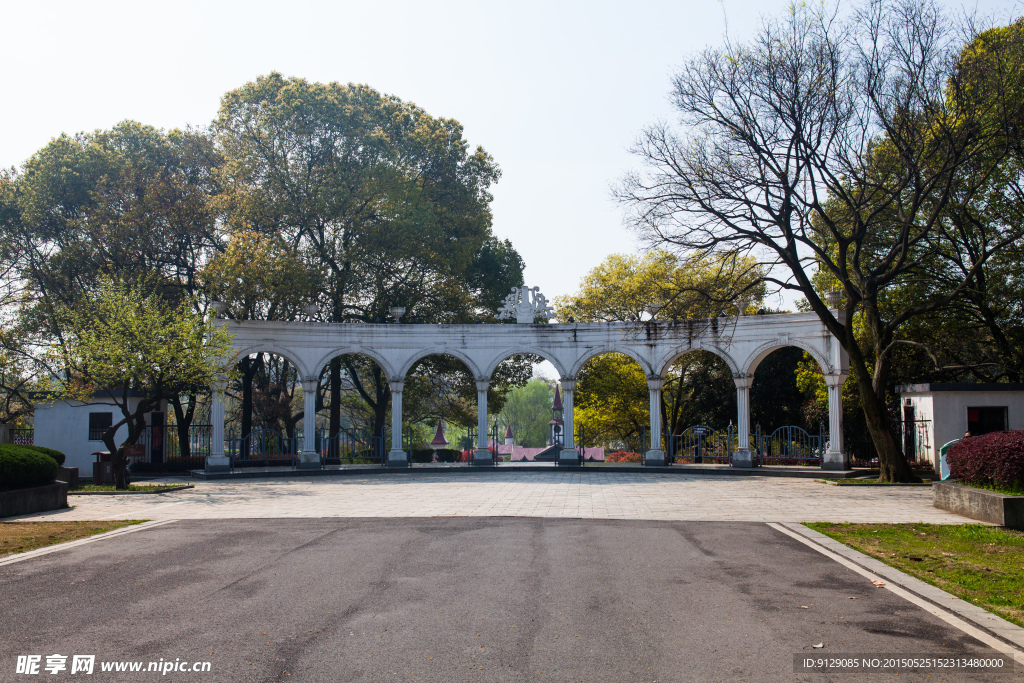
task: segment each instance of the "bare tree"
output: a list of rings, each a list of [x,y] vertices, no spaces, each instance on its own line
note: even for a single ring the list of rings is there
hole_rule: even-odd
[[[957,57],[974,33],[931,2],[871,0],[846,19],[824,9],[794,5],[784,17],[765,21],[751,42],[710,49],[687,60],[673,79],[672,100],[685,131],[678,133],[665,123],[646,128],[633,150],[645,161],[646,170],[626,176],[616,193],[630,209],[629,221],[649,242],[686,251],[754,254],[768,271],[765,282],[780,289],[799,292],[847,351],[880,462],[882,481],[913,481],[886,409],[885,390],[901,327],[950,303],[992,255],[1022,235],[1019,225],[985,241],[957,281],[929,290],[910,303],[888,295],[921,272],[917,268],[950,235],[945,216],[952,192],[969,195],[1006,154],[992,110],[1007,104],[964,87]],[[841,310],[834,314],[818,293],[824,284],[842,290]],[[957,174],[969,164],[973,174],[967,182]]]

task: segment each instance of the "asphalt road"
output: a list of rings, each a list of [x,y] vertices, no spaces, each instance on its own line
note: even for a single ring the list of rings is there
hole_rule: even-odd
[[[185,681],[662,681],[915,680],[914,674],[794,674],[793,654],[992,654],[981,643],[765,524],[497,518],[291,519],[181,521],[0,567],[0,680]],[[97,663],[94,675],[16,675],[17,655],[95,654]],[[100,672],[101,661],[160,661],[210,661],[209,673]],[[927,680],[994,680],[991,674],[950,673]]]

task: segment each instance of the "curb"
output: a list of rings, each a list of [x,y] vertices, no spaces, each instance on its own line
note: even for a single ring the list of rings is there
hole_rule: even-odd
[[[225,472],[208,473],[204,470],[193,470],[190,474],[193,479],[210,481],[217,480],[337,476],[387,476],[417,474],[433,475],[437,474],[498,476],[504,472],[528,473],[619,474],[631,474],[642,473],[653,474],[776,477],[804,479],[851,478],[859,473],[854,470],[823,471],[819,469],[805,470],[760,467],[756,468],[740,468],[726,467],[714,468],[686,465],[664,466],[583,466],[524,466],[507,465],[495,467],[392,467],[370,466],[346,468],[328,468],[313,470],[298,470],[287,468],[248,468]]]
[[[69,492],[68,496],[111,495],[156,495],[186,489],[194,488],[194,485],[181,485],[157,490],[138,490],[134,491],[130,490],[122,491],[96,491],[74,492]]]
[[[950,594],[940,589],[841,543],[802,524],[789,522],[769,525],[867,577],[875,576],[882,577],[895,586],[888,584],[884,586],[993,648],[1012,655],[1018,664],[1024,664],[1024,629],[984,609]]]
[[[148,529],[170,523],[178,520],[156,520],[128,526],[103,533],[34,550],[16,554],[6,557],[0,558],[0,566],[3,566],[57,552],[74,547],[120,535]]]

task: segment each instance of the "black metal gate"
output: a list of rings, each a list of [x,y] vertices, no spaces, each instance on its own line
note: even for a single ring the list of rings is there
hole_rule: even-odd
[[[667,462],[691,463],[696,464],[731,464],[733,453],[735,449],[735,436],[731,425],[724,434],[704,425],[698,425],[686,429],[680,434],[666,436],[668,450],[667,454]]]
[[[757,464],[780,465],[821,465],[827,439],[822,425],[817,435],[812,435],[798,426],[781,426],[770,434],[762,435],[760,425],[757,425],[752,444],[756,452]]]
[[[294,466],[297,462],[297,439],[288,437],[278,431],[266,428],[258,428],[244,436],[238,437],[232,432],[225,440],[225,453],[231,460],[232,467],[247,467]]]

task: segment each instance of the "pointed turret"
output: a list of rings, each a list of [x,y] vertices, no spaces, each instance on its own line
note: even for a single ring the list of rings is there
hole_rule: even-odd
[[[552,419],[549,423],[550,433],[550,442],[552,445],[562,443],[562,431],[564,422],[562,418],[563,406],[558,385],[556,383],[555,393],[552,408]]]
[[[438,425],[435,436],[429,445],[433,448],[438,449],[446,447],[449,443],[445,437],[443,425],[443,419]]]
[[[514,439],[510,424],[507,427],[504,440],[505,441],[505,445],[510,446],[514,445]]]

